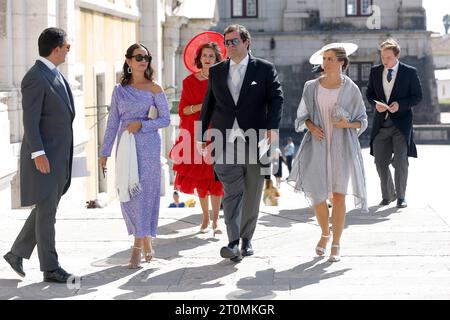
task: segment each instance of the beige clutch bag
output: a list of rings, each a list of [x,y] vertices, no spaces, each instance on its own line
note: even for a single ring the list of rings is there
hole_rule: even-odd
[[[148,118],[153,120],[157,118],[158,116],[158,111],[156,107],[154,106],[150,106],[148,114]]]

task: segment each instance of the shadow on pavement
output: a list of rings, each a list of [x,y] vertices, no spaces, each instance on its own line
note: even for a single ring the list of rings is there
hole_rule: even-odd
[[[359,209],[355,209],[347,212],[346,219],[345,228],[351,225],[366,225],[384,222],[388,220],[390,215],[395,213],[399,211],[399,208],[395,207],[386,207],[382,210],[378,210],[383,207],[377,206],[369,207],[369,213],[361,213]]]
[[[300,208],[302,209],[280,210],[278,214],[266,212],[263,208],[260,212],[266,214],[258,219],[258,223],[267,227],[289,228],[295,224],[300,223],[305,223],[316,222],[314,211],[312,208]],[[387,207],[381,211],[379,206],[373,206],[369,208],[369,213],[361,213],[359,209],[354,209],[346,213],[346,228],[350,225],[366,225],[384,222],[387,221],[390,215],[399,211],[398,207]],[[331,209],[330,207],[330,219],[331,217]]]
[[[264,213],[266,214],[258,219],[258,223],[268,227],[289,228],[295,224],[300,223],[304,223],[308,222],[315,221],[315,217],[314,212],[312,208],[301,208],[303,209],[284,210],[280,210],[278,214],[269,213],[263,210],[260,211],[260,213]]]
[[[202,222],[202,213],[197,214],[193,214],[182,218],[174,222],[158,227],[158,235],[173,235],[179,233],[180,230],[187,229],[195,227],[199,230]],[[222,210],[219,214],[219,219],[221,220],[221,224],[224,224],[223,215]],[[213,215],[210,209],[210,222]],[[173,210],[178,210],[174,208]]]
[[[8,284],[8,293],[3,293],[0,291],[0,299],[31,300],[35,300],[58,299],[78,297],[98,291],[96,288],[102,286],[133,274],[137,270],[132,270],[128,269],[124,266],[116,266],[111,268],[101,270],[101,271],[88,274],[81,276],[81,281],[72,285],[52,283],[43,282],[35,283],[18,288],[18,285],[22,280],[16,280],[0,279],[0,287],[3,291],[3,284]]]
[[[218,279],[229,275],[237,271],[236,265],[227,261],[222,261],[216,264],[197,267],[190,267],[173,270],[157,276],[150,277],[154,270],[145,270],[134,276],[125,284],[119,287],[119,289],[131,291],[131,292],[113,297],[117,300],[130,299],[137,299],[145,297],[153,293],[164,292],[162,293],[172,292],[170,293],[190,292],[196,290],[216,288],[223,286]]]
[[[257,271],[254,277],[241,278],[236,285],[241,290],[233,292],[227,295],[227,299],[271,299],[276,298],[276,294],[273,289],[268,289],[275,287],[277,291],[289,291],[302,288],[310,285],[319,283],[320,281],[340,276],[352,269],[350,268],[329,272],[325,269],[333,264],[328,262],[325,257],[316,257],[310,261],[299,265],[291,269],[279,272],[275,272],[273,268],[261,271]]]

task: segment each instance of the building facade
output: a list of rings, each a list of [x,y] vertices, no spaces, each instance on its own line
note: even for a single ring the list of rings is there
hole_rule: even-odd
[[[390,36],[398,40],[402,48],[400,61],[417,67],[424,91],[424,100],[415,109],[415,123],[439,123],[439,111],[437,107],[436,87],[434,76],[433,59],[430,42],[430,32],[426,32],[426,17],[421,0],[394,0],[390,1],[378,0],[293,0],[276,1],[262,0],[217,0],[219,19],[216,30],[222,31],[226,25],[234,23],[245,25],[252,35],[252,52],[255,56],[264,58],[275,63],[285,92],[285,104],[281,126],[281,136],[294,135],[297,144],[301,137],[293,132],[297,108],[301,98],[304,82],[315,77],[311,72],[311,66],[308,62],[310,55],[327,43],[351,41],[359,45],[358,51],[350,57],[351,63],[347,73],[361,89],[364,95],[371,66],[380,63],[378,47],[381,42]],[[370,121],[374,110],[366,103]],[[367,141],[369,129],[361,139]]]
[[[0,147],[6,160],[0,161],[0,208],[16,208],[20,207],[18,169],[20,144],[23,135],[20,84],[25,72],[32,67],[38,55],[37,38],[46,27],[58,27],[66,30],[71,49],[64,64],[59,67],[72,88],[75,100],[76,116],[74,124],[74,157],[71,188],[66,196],[62,198],[60,206],[81,207],[86,201],[95,200],[101,196],[109,201],[117,197],[114,188],[114,160],[108,162],[108,176],[104,178],[99,167],[98,154],[106,124],[108,110],[114,85],[119,82],[126,50],[132,43],[141,42],[148,47],[152,55],[156,81],[162,85],[171,101],[175,99],[180,88],[179,74],[183,68],[179,60],[184,38],[188,38],[201,29],[207,30],[211,27],[212,17],[193,15],[189,18],[192,1],[156,0],[0,0]],[[163,138],[162,165],[170,149],[174,134],[173,127],[162,130]],[[162,192],[166,191],[169,181],[168,168],[165,164],[162,185]],[[215,5],[208,11],[215,10]]]

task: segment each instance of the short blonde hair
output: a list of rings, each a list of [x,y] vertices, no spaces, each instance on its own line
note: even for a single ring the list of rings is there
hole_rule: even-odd
[[[380,47],[380,51],[385,50],[392,50],[396,57],[397,56],[398,56],[400,52],[400,46],[397,41],[391,38],[390,38],[381,43]]]

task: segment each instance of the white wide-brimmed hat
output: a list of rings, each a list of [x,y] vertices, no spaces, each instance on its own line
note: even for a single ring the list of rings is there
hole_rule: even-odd
[[[310,57],[309,62],[314,65],[321,65],[323,62],[323,53],[328,50],[335,48],[344,48],[346,52],[347,56],[349,56],[355,52],[358,48],[358,45],[348,42],[337,42],[339,43],[334,43],[328,44],[324,46],[319,50],[317,51]]]

